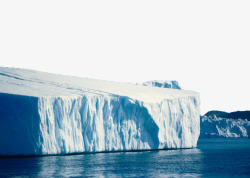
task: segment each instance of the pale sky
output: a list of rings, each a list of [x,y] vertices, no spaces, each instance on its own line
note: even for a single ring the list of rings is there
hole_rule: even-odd
[[[178,80],[182,88],[199,92],[201,97],[201,115],[210,110],[221,110],[229,112],[239,110],[250,110],[250,9],[250,0],[236,0],[182,1],[132,0],[120,1],[116,0],[92,1],[54,1],[50,0],[36,1],[0,1],[0,66],[14,67],[32,69],[48,72],[114,81],[135,83],[152,80]]]

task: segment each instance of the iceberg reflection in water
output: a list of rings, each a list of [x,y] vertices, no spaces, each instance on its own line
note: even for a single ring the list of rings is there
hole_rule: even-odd
[[[135,152],[100,153],[94,154],[73,155],[65,156],[30,157],[26,158],[8,158],[0,159],[0,177],[5,176],[18,176],[41,177],[61,176],[70,177],[88,176],[109,177],[113,176],[118,177],[144,176],[155,177],[189,177],[212,176],[242,176],[250,175],[250,169],[249,165],[250,155],[250,143],[249,139],[201,139],[198,143],[198,148],[194,149],[170,150]]]
[[[196,156],[194,160],[193,155],[200,155],[198,149],[191,149],[189,150],[176,150],[160,151],[138,152],[131,152],[109,153],[91,154],[68,156],[64,156],[62,161],[62,157],[56,156],[52,158],[48,157],[44,157],[44,158],[40,164],[41,168],[39,174],[37,175],[42,177],[50,175],[70,176],[102,176],[106,177],[118,175],[123,176],[146,176],[144,175],[153,176],[164,176],[169,173],[174,172],[178,172],[179,166],[183,167],[187,166],[186,163],[189,162],[189,167],[196,167],[193,169],[197,169],[195,161],[199,161],[200,156]],[[179,162],[184,161],[180,164]]]

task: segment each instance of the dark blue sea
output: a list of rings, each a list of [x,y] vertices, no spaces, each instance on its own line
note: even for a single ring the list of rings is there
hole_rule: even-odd
[[[94,154],[71,155],[65,156],[28,157],[26,158],[0,158],[0,177],[250,177],[250,139],[229,139],[222,138],[218,139],[200,139],[198,143],[198,147],[194,149],[168,150],[135,152],[98,153]]]

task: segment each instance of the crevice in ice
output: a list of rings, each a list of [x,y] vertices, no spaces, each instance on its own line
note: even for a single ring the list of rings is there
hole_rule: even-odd
[[[2,73],[0,73],[0,75],[7,77],[12,78],[19,80],[24,80],[24,79],[14,76]]]

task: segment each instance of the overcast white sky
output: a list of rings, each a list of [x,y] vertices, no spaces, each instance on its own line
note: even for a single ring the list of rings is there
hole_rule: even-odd
[[[58,1],[0,1],[0,66],[25,68],[77,76],[123,82],[141,82],[151,80],[178,80],[183,88],[200,92],[201,98],[201,108],[202,114],[210,110],[234,111],[239,110],[250,110],[250,5],[250,0],[233,1],[229,0],[189,1],[149,1],[145,0],[107,1],[66,1],[62,0]]]

